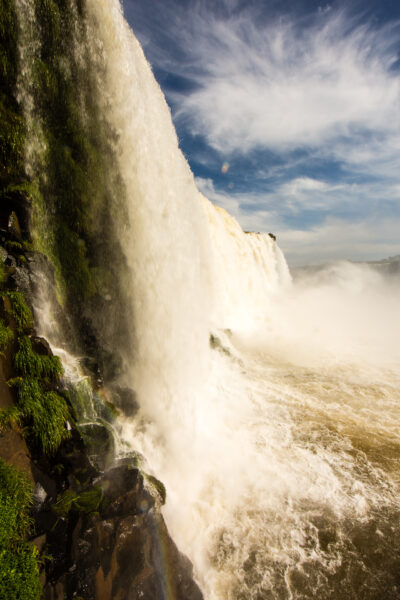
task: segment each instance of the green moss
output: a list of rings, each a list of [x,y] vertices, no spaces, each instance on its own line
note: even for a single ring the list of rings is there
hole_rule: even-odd
[[[17,392],[17,401],[16,406],[0,411],[0,428],[16,425],[23,425],[25,434],[34,440],[45,454],[53,454],[64,440],[68,438],[70,434],[66,427],[66,421],[71,418],[66,400],[56,392],[48,390],[64,372],[59,357],[40,354],[34,351],[31,338],[23,333],[32,328],[33,324],[33,316],[21,293],[7,290],[1,294],[11,300],[10,315],[15,319],[18,338],[16,351],[13,358],[13,365],[18,376],[8,382],[10,386],[15,388]],[[14,334],[0,319],[0,350],[4,349]]]
[[[8,290],[1,292],[1,295],[6,297],[10,299],[11,303],[11,309],[9,313],[16,321],[17,332],[22,333],[33,328],[33,317],[32,313],[30,309],[26,303],[24,297],[22,293],[17,291],[11,291]]]
[[[3,85],[4,93],[8,94],[13,91],[16,80],[18,65],[17,51],[18,33],[18,24],[13,0],[3,0],[0,9],[0,71],[1,81]]]
[[[2,319],[0,319],[0,352],[4,352],[4,351],[8,344],[13,338],[14,334],[12,330],[8,327],[7,327]]]
[[[83,44],[76,53],[76,44],[80,44],[85,33],[85,15],[82,1],[68,2],[61,0],[34,0],[38,45],[32,73],[35,94],[35,112],[41,125],[41,149],[43,162],[34,174],[38,189],[32,195],[32,236],[36,249],[46,254],[54,264],[58,299],[69,312],[76,326],[81,327],[83,303],[104,289],[104,281],[111,282],[116,290],[115,274],[110,270],[113,264],[123,265],[123,257],[118,243],[112,237],[110,223],[112,206],[121,205],[124,192],[122,183],[113,166],[113,143],[115,138],[99,111],[94,92],[97,76],[90,63],[90,53],[85,53]],[[104,266],[104,254],[108,264]]]
[[[81,103],[82,98],[76,92],[77,78],[81,75],[86,82],[87,74],[83,76],[82,67],[77,64],[74,53],[75,19],[71,4],[53,0],[36,0],[35,5],[36,18],[40,29],[41,51],[35,62],[34,71],[37,110],[42,115],[43,129],[47,144],[46,167],[46,177],[39,176],[40,191],[45,200],[45,205],[39,201],[34,203],[34,220],[40,240],[39,244],[53,260],[57,270],[57,283],[64,282],[58,294],[73,306],[93,293],[85,236],[90,217],[89,209],[93,194],[90,188],[91,174],[89,167],[90,142]],[[53,235],[49,236],[43,229],[51,229]],[[39,226],[45,213],[44,228]],[[96,180],[102,179],[96,172]]]
[[[0,431],[1,431],[13,426],[20,426],[21,424],[22,415],[17,406],[12,406],[7,408],[0,411]]]
[[[8,252],[15,253],[19,253],[23,252],[23,245],[19,242],[15,241],[7,240],[5,244],[5,246],[8,251]]]
[[[15,378],[9,382],[9,385],[16,388],[18,397],[17,406],[19,419],[25,424],[28,435],[32,436],[45,454],[53,454],[59,447],[62,442],[70,436],[70,432],[66,429],[66,422],[70,416],[68,407],[64,398],[52,391],[47,392],[43,390],[39,381],[33,378],[27,377],[25,378]]]
[[[0,117],[1,124],[0,131],[0,189],[12,181],[18,180],[23,172],[25,125],[15,95],[19,64],[18,55],[18,23],[13,0],[2,0],[0,7]]]
[[[39,577],[39,569],[38,552],[36,548],[31,546],[25,542],[21,542],[10,549],[0,549],[0,600],[9,600],[13,598],[20,600],[39,600],[42,595],[42,590]]]
[[[88,514],[98,512],[104,500],[104,491],[100,486],[96,486],[91,489],[79,493],[72,490],[67,490],[58,496],[56,503],[52,507],[55,513],[59,516],[66,516],[70,511],[81,512]]]
[[[41,588],[39,580],[39,574],[37,549],[28,544],[25,540],[31,526],[29,511],[31,504],[32,491],[31,486],[26,477],[0,459],[0,600],[9,600],[13,598],[20,600],[39,600],[41,593]]]
[[[41,355],[33,351],[31,339],[27,336],[24,336],[18,339],[18,349],[14,357],[14,365],[18,373],[24,377],[47,378],[54,379],[62,375],[63,371],[62,365],[58,356],[53,356]]]
[[[58,448],[62,442],[70,437],[70,432],[66,428],[66,422],[70,416],[69,409],[64,398],[55,392],[51,391],[45,393],[42,398],[43,411],[48,422],[43,422],[36,421],[33,428],[33,432],[39,440],[44,452],[48,454],[53,454]]]
[[[30,509],[32,489],[27,477],[12,467],[8,465],[0,458],[0,500],[3,506],[11,505],[13,514],[10,513],[7,520],[2,519],[4,511],[0,509],[0,541],[6,538],[11,539],[18,538],[26,534],[30,524],[29,509]]]
[[[0,95],[0,118],[2,125],[0,129],[0,183],[6,185],[11,181],[19,180],[24,171],[23,167],[25,132],[25,126],[23,118],[14,110],[8,106],[9,102],[4,96]]]
[[[144,473],[146,479],[156,490],[159,495],[163,505],[166,501],[166,489],[164,484],[154,476]]]
[[[0,284],[2,284],[6,278],[5,267],[3,260],[0,257]]]

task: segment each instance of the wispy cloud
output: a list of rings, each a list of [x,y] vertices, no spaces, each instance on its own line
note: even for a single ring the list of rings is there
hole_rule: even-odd
[[[258,147],[267,147],[280,151],[307,146],[312,147],[357,136],[358,141],[363,133],[374,136],[392,136],[394,127],[399,124],[400,77],[392,68],[397,59],[396,47],[399,29],[394,25],[376,30],[366,25],[357,25],[342,13],[321,14],[307,25],[300,28],[288,20],[281,20],[259,27],[248,12],[224,21],[209,17],[197,20],[200,32],[191,43],[191,47],[204,71],[196,75],[198,87],[180,100],[176,118],[185,120],[192,133],[205,135],[212,146],[226,153],[245,152]]]
[[[388,173],[400,157],[400,76],[398,67],[400,22],[393,22],[377,28],[370,23],[361,22],[345,11],[321,10],[307,18],[281,17],[267,20],[259,18],[259,3],[249,3],[248,8],[234,12],[232,2],[218,3],[228,8],[223,18],[204,2],[194,1],[187,10],[173,2],[166,2],[155,15],[152,25],[162,43],[149,45],[149,55],[156,67],[190,83],[189,87],[172,86],[168,93],[178,125],[193,135],[205,137],[209,145],[225,156],[246,154],[257,149],[267,148],[283,157],[300,147],[323,159],[343,162],[343,168],[368,173],[373,162],[380,173]]]
[[[361,217],[353,222],[328,216],[321,224],[308,230],[292,229],[284,229],[280,232],[278,240],[291,266],[299,266],[307,264],[317,264],[336,259],[373,260],[399,254],[398,232],[400,225],[400,218],[391,219],[379,214],[372,217]]]
[[[305,192],[326,191],[330,188],[327,183],[308,177],[300,177],[281,185],[281,192],[288,195],[292,196],[296,196],[301,193]]]
[[[171,0],[164,0],[152,14],[151,27],[159,43],[150,42],[147,54],[158,72],[165,78],[166,91],[178,129],[191,139],[202,139],[201,145],[189,144],[189,151],[202,174],[209,173],[212,177],[196,178],[204,194],[235,216],[244,229],[275,232],[292,262],[315,261],[315,256],[344,258],[379,257],[400,252],[400,41],[400,23],[392,21],[378,26],[361,14],[356,17],[347,10],[330,9],[304,14],[270,16],[265,2],[228,0],[194,0],[189,5]],[[231,167],[221,181],[221,166],[226,160]],[[233,189],[225,192],[230,180]]]
[[[381,258],[399,253],[400,209],[400,191],[397,187],[392,190],[393,202],[390,210],[380,210],[379,198],[382,191],[380,185],[372,186],[330,186],[326,183],[310,180],[295,180],[266,194],[257,192],[242,194],[227,193],[216,189],[211,179],[196,178],[197,187],[214,203],[224,208],[237,219],[245,230],[271,232],[278,234],[278,242],[292,266],[324,262],[334,259],[346,259],[363,260]],[[306,226],[300,227],[293,223],[292,215],[300,210],[316,210],[317,219]],[[285,191],[285,185],[289,188],[304,189],[304,194],[295,192],[293,196]],[[335,216],[332,212],[333,206],[339,214],[342,207],[343,216]],[[346,213],[346,207],[349,203],[351,197],[351,211]],[[324,189],[324,196],[318,196],[319,188]]]

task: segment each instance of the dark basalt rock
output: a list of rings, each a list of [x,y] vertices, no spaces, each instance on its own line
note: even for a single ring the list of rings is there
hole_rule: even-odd
[[[180,554],[169,535],[164,521],[159,511],[156,500],[145,487],[143,476],[139,470],[123,464],[109,470],[95,484],[104,490],[104,499],[101,507],[96,513],[89,515],[80,514],[72,533],[71,557],[72,563],[66,579],[66,598],[72,598],[72,594],[96,600],[164,600],[165,590],[169,590],[171,597],[177,600],[202,600],[202,595],[192,576],[192,566],[189,560]]]
[[[45,355],[50,357],[54,355],[49,344],[46,339],[43,338],[38,336],[31,336],[32,348],[34,352],[40,355]]]
[[[90,462],[94,465],[95,468],[101,471],[109,467],[112,463],[115,452],[115,446],[113,434],[108,426],[99,422],[93,423],[83,424],[78,427],[85,443],[87,453],[90,458]]]
[[[169,535],[160,510],[165,498],[165,488],[155,478],[143,474],[137,467],[141,460],[137,454],[111,465],[115,453],[114,442],[109,423],[112,419],[111,402],[106,402],[100,415],[104,421],[75,426],[72,416],[68,425],[71,436],[63,441],[55,453],[46,455],[28,437],[26,443],[19,430],[12,428],[0,433],[0,456],[27,474],[34,487],[32,510],[34,525],[30,542],[37,547],[41,557],[41,578],[44,600],[165,600],[167,590],[173,600],[202,600],[202,593],[194,581],[191,562],[180,553]],[[18,239],[19,232],[4,231],[5,247],[0,249],[5,265],[7,289],[22,291],[28,304],[41,283],[41,276],[54,283],[54,271],[46,256],[36,252],[27,252]],[[15,377],[13,358],[17,342],[12,339],[0,359],[0,408],[10,408],[15,402],[15,391],[7,385],[8,379]],[[139,409],[134,392],[114,385],[110,390],[113,401],[131,416]],[[33,352],[43,356],[52,356],[51,346],[30,327],[25,332],[30,334]],[[63,310],[54,297],[52,304],[58,308],[57,321],[69,342],[73,341],[73,331]],[[8,297],[0,298],[0,316],[15,333],[17,324],[10,314],[12,306]],[[70,402],[68,390],[62,388],[62,381],[53,388]],[[48,286],[48,294],[55,294],[53,285]],[[113,371],[118,372],[117,360],[113,363]],[[10,236],[18,241],[10,244]]]
[[[165,600],[166,589],[174,600],[202,600],[202,593],[194,581],[191,562],[180,553],[170,537],[162,516],[159,511],[160,503],[158,496],[153,496],[146,487],[144,477],[140,470],[131,466],[131,461],[125,458],[106,472],[90,478],[89,487],[82,488],[77,481],[60,495],[57,503],[49,494],[54,494],[53,483],[42,472],[35,472],[46,488],[40,488],[41,498],[35,512],[36,536],[32,543],[40,542],[40,551],[44,554],[51,554],[52,560],[46,563],[46,571],[43,575],[45,600],[67,600],[75,598],[90,600]],[[61,501],[68,493],[74,500],[72,504],[64,504],[65,512],[60,511]]]
[[[19,242],[22,242],[22,234],[21,229],[18,218],[15,212],[13,210],[9,216],[8,223],[8,230],[10,234],[11,238],[13,238]]]
[[[113,398],[117,407],[128,417],[133,417],[138,412],[139,408],[139,404],[137,400],[135,391],[129,388],[123,388],[119,386],[113,386],[112,388]]]
[[[5,229],[9,226],[10,215],[14,213],[18,220],[19,230],[23,232],[25,236],[29,235],[30,228],[31,198],[28,192],[22,189],[9,187],[1,193],[0,214],[0,226]]]
[[[135,466],[135,458],[129,457],[118,461],[104,473],[93,467],[87,456],[87,448],[78,431],[73,427],[70,439],[66,440],[53,457],[37,457],[30,463],[35,484],[33,515],[35,522],[35,535],[31,542],[39,545],[42,556],[51,556],[51,560],[45,560],[42,576],[45,600],[72,600],[77,597],[86,600],[165,600],[166,589],[174,600],[202,600],[201,591],[193,579],[193,570],[190,561],[180,553],[170,537],[160,510],[163,499],[155,487],[145,482],[152,479]]]

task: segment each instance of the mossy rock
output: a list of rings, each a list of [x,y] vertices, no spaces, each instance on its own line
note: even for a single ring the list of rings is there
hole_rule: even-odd
[[[55,380],[63,374],[63,368],[59,356],[48,355],[48,353],[38,353],[33,348],[33,344],[44,351],[44,342],[39,343],[39,338],[33,338],[33,340],[28,336],[21,336],[18,341],[18,348],[14,358],[14,365],[17,373],[24,377],[32,377],[40,379],[46,379]]]
[[[10,300],[11,306],[8,310],[9,315],[15,320],[17,332],[19,333],[30,332],[33,330],[33,324],[34,324],[32,311],[27,304],[22,293],[17,291],[4,290],[0,295]]]
[[[39,573],[37,549],[31,546],[24,540],[31,527],[31,521],[29,513],[32,501],[32,488],[26,477],[15,468],[7,464],[0,458],[0,600],[9,600],[13,598],[20,600],[38,600],[41,596],[41,587],[39,579]]]
[[[67,422],[70,417],[69,409],[65,399],[54,391],[44,391],[39,381],[31,377],[18,377],[9,381],[9,385],[17,390],[17,405],[0,413],[0,421],[3,426],[8,423],[24,423],[24,434],[43,451],[44,455],[52,455],[57,451],[62,442],[71,435],[67,427]]]
[[[97,468],[102,471],[111,466],[115,455],[115,442],[113,430],[107,423],[94,422],[96,423],[80,424],[78,427],[85,444],[89,458],[95,468]]]
[[[75,512],[89,514],[99,512],[104,501],[104,490],[99,486],[95,486],[95,487],[79,492],[70,489],[60,494],[52,508],[55,513],[59,516],[67,516],[70,511]]]
[[[10,342],[14,337],[14,333],[4,322],[0,317],[0,352],[4,352],[6,348]]]
[[[167,494],[165,486],[160,480],[153,476],[146,473],[144,473],[145,479],[145,481],[149,483],[150,485],[150,489],[153,488],[155,489],[160,499],[162,504],[164,505],[166,501]]]

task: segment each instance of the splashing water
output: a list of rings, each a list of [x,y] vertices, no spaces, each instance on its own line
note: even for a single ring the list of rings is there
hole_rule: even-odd
[[[326,599],[394,599],[400,597],[400,513],[398,501],[400,449],[399,335],[398,304],[400,288],[369,268],[343,263],[292,282],[285,260],[275,242],[267,235],[245,234],[231,216],[210,204],[196,189],[191,171],[180,151],[168,108],[137,41],[124,20],[118,0],[88,0],[88,33],[93,64],[97,66],[97,92],[100,108],[116,133],[115,154],[128,199],[128,220],[115,218],[129,268],[132,352],[127,349],[124,384],[134,389],[141,408],[136,417],[121,422],[123,440],[146,457],[149,469],[166,483],[168,498],[164,515],[178,547],[190,557],[207,600]]]
[[[180,152],[168,109],[140,48],[123,19],[118,1],[89,2],[93,23],[93,39],[100,40],[105,64],[104,107],[118,135],[119,166],[129,197],[129,227],[124,228],[124,245],[132,276],[133,336],[135,349],[127,379],[136,392],[141,408],[138,416],[123,423],[125,440],[146,456],[150,468],[166,483],[168,494],[165,516],[175,540],[194,562],[196,575],[208,600],[285,598],[394,598],[399,596],[398,487],[400,397],[394,368],[399,362],[396,305],[399,290],[388,293],[385,281],[357,266],[341,265],[333,282],[291,283],[285,261],[273,240],[267,236],[243,233],[234,219],[208,202],[196,190],[190,170]]]

